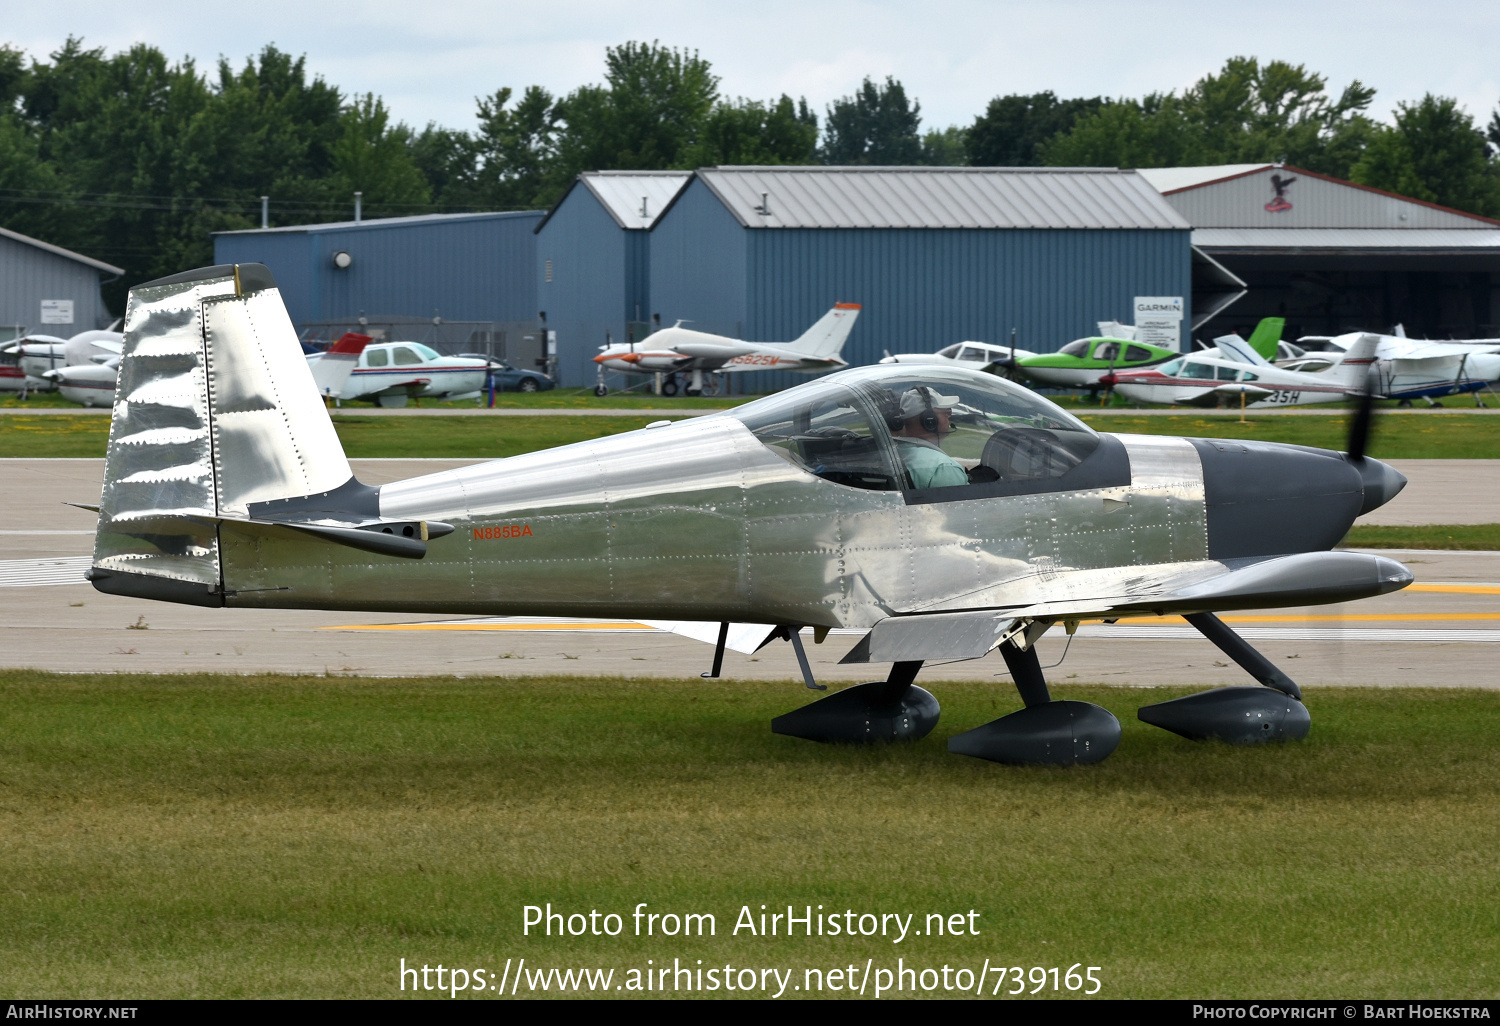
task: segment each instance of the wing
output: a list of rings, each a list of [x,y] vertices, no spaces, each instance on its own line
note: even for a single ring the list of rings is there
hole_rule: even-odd
[[[1171,399],[1172,404],[1185,405],[1195,405],[1215,397],[1217,392],[1216,388],[1206,387],[1198,388],[1185,388]]]
[[[1243,395],[1253,402],[1274,394],[1275,390],[1248,383],[1227,383],[1212,390],[1212,394],[1223,397],[1232,398]]]
[[[1158,569],[1121,579],[1118,587],[1108,587],[1109,575],[1085,572],[1099,581],[1091,596],[1065,573],[1029,597],[1043,599],[1012,607],[895,616],[881,620],[844,659],[846,663],[978,658],[1035,623],[1114,617],[1175,615],[1231,609],[1271,608],[1340,602],[1383,594],[1405,587],[1414,579],[1409,570],[1392,559],[1365,553],[1337,551],[1308,553],[1257,560],[1205,561]]]
[[[385,397],[389,396],[406,395],[411,398],[431,384],[431,378],[415,378],[410,380],[391,384],[384,384],[376,391],[363,393],[359,398]]]

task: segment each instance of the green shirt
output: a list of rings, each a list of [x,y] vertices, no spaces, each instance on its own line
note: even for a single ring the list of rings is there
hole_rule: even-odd
[[[895,436],[899,451],[911,477],[913,488],[917,489],[965,485],[969,483],[967,473],[962,466],[934,443],[927,440]]]

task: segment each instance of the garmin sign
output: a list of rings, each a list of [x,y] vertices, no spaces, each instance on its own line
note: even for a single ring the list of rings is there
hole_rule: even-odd
[[[1150,297],[1134,297],[1133,307],[1136,332],[1136,340],[1171,349],[1180,349],[1181,341],[1180,325],[1183,318],[1184,302],[1182,296]]]

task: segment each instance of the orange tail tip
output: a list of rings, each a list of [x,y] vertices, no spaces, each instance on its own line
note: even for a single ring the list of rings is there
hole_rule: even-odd
[[[836,302],[835,307],[837,309],[850,309],[857,310],[862,309],[862,305],[857,303]]]

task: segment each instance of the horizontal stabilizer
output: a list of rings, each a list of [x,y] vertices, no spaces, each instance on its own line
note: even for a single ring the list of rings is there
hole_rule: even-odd
[[[1214,340],[1223,357],[1228,360],[1253,366],[1267,367],[1272,365],[1254,347],[1236,334],[1230,334]]]

